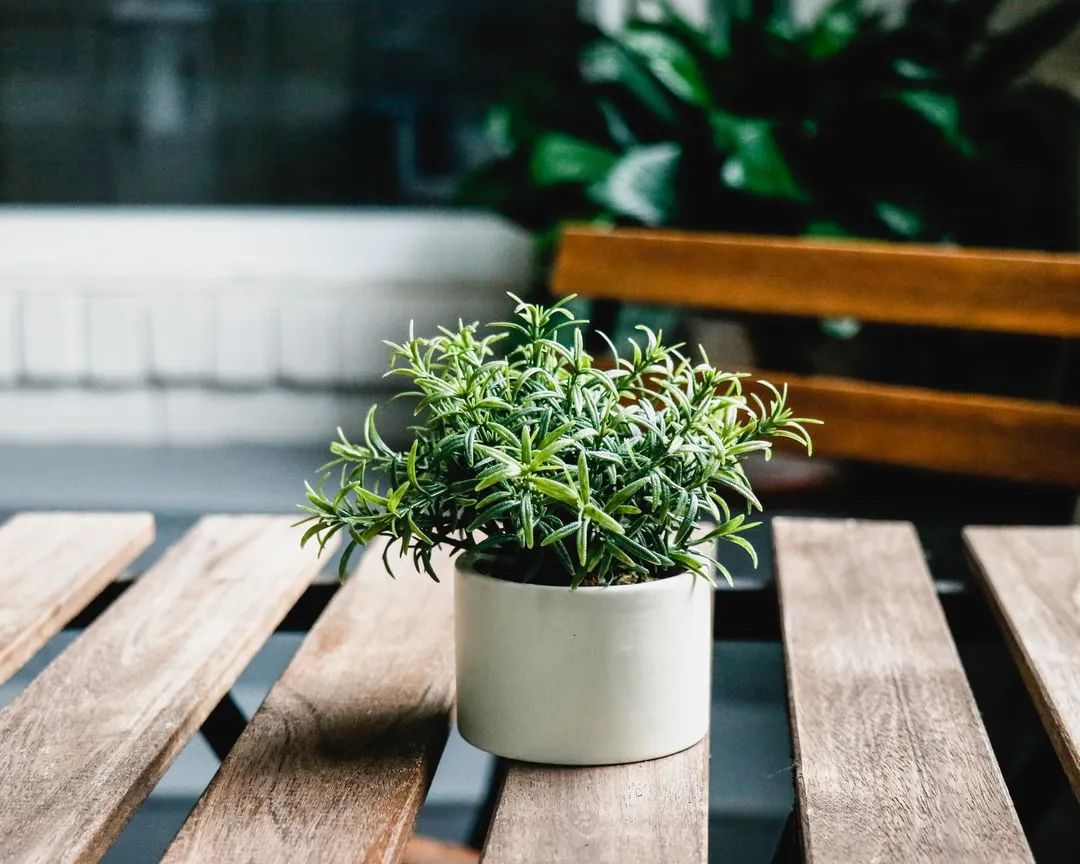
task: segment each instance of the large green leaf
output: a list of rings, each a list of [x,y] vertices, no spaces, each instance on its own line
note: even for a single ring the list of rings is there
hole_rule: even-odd
[[[904,239],[914,239],[919,235],[923,227],[922,220],[917,214],[906,208],[892,202],[882,201],[875,205],[874,210],[877,217],[892,231]]]
[[[728,155],[720,171],[721,180],[728,188],[756,195],[794,200],[805,200],[807,196],[794,177],[780,147],[776,141],[771,122],[758,118],[743,118],[715,110],[709,117],[717,150]]]
[[[1059,0],[1027,18],[1006,32],[990,38],[970,66],[968,77],[972,85],[984,90],[1008,85],[1029,71],[1047,51],[1065,39],[1080,23],[1080,0]]]
[[[682,151],[680,146],[672,141],[632,148],[616,163],[606,178],[588,189],[590,199],[618,214],[648,225],[661,225],[669,223],[675,202],[675,179]]]
[[[659,29],[644,27],[629,27],[617,37],[629,51],[640,57],[655,77],[676,96],[687,103],[698,106],[708,105],[710,98],[709,89],[696,59],[691,51],[674,36]]]
[[[683,18],[679,10],[673,6],[670,0],[659,0],[658,4],[662,19],[655,26],[696,47],[711,59],[726,59],[730,53],[728,25],[728,15],[712,13],[707,15],[705,20],[699,25]]]
[[[835,0],[822,10],[811,29],[807,39],[807,50],[810,57],[815,60],[821,60],[836,55],[849,46],[858,35],[860,27],[866,19],[866,15],[862,10],[859,0]]]
[[[615,83],[624,86],[644,107],[667,123],[674,123],[676,119],[674,110],[663,90],[646,70],[623,47],[608,39],[602,39],[588,45],[582,50],[579,61],[579,68],[584,80],[591,84]]]
[[[952,94],[929,90],[909,90],[897,94],[898,100],[938,129],[949,142],[965,152],[971,151],[972,146],[962,133],[960,127],[961,109],[956,97]]]
[[[618,160],[617,154],[595,144],[561,133],[552,133],[542,137],[537,143],[531,158],[531,173],[533,182],[540,186],[549,186],[564,183],[592,184],[603,178]]]

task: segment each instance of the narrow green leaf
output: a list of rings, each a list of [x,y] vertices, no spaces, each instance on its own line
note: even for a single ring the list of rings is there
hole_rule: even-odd
[[[550,498],[575,507],[579,505],[580,501],[577,491],[565,484],[539,476],[529,476],[528,481],[533,488]]]
[[[388,493],[386,501],[387,510],[392,514],[396,514],[399,505],[410,484],[407,480],[395,489]]]
[[[590,503],[586,503],[583,508],[584,515],[593,520],[597,526],[609,532],[617,534],[624,534],[626,529],[616,520],[594,504]]]
[[[588,528],[591,521],[587,518],[579,519],[576,537],[576,548],[579,564],[584,568],[588,558]]]
[[[628,484],[610,497],[604,507],[604,510],[609,513],[614,513],[616,509],[626,502],[639,491],[651,482],[650,476],[645,476]]]
[[[521,497],[519,510],[519,514],[521,529],[523,534],[524,546],[531,549],[534,545],[535,529],[534,512],[531,498],[527,493]]]
[[[463,441],[464,448],[468,465],[473,465],[475,461],[475,447],[477,432],[477,427],[471,426],[465,433]]]
[[[419,445],[419,440],[415,438],[409,452],[407,462],[407,474],[410,482],[415,486],[419,486],[416,471],[416,463]]]
[[[358,497],[373,504],[387,508],[388,502],[387,498],[379,495],[361,486],[357,486],[354,491]]]
[[[521,433],[521,463],[527,466],[532,460],[533,454],[532,447],[532,443],[529,426],[522,426]]]
[[[477,483],[474,488],[474,492],[480,492],[497,484],[518,475],[520,472],[513,467],[500,464],[492,467],[486,470],[479,475]]]
[[[749,556],[755,569],[758,567],[758,557],[756,552],[752,545],[744,538],[736,534],[732,534],[723,537],[726,542],[732,543],[743,549]]]
[[[470,532],[478,530],[489,522],[514,510],[519,507],[519,502],[515,500],[508,500],[494,505],[479,513],[466,528],[466,531]]]
[[[339,561],[338,572],[339,581],[343,584],[347,580],[348,574],[348,563],[354,551],[359,544],[354,540],[350,540],[346,545]]]
[[[585,502],[589,501],[591,495],[588,471],[588,466],[584,450],[578,452],[577,469],[577,478],[580,502]]]
[[[578,530],[579,523],[576,519],[575,521],[567,523],[549,534],[541,541],[541,547],[546,547],[565,539]]]
[[[478,512],[492,505],[509,499],[515,496],[512,491],[501,490],[490,494],[478,502],[475,506]]]
[[[532,180],[540,187],[568,183],[592,184],[605,177],[617,161],[617,155],[611,151],[592,143],[560,133],[548,133],[537,142],[531,158]]]

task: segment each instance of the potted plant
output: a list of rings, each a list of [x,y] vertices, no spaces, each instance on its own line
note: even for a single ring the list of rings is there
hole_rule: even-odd
[[[379,537],[389,538],[383,561],[393,549],[436,580],[430,557],[435,546],[449,546],[458,555],[455,577],[458,724],[467,741],[504,757],[558,764],[608,764],[664,756],[695,744],[708,731],[713,573],[730,574],[711,552],[717,540],[740,547],[757,560],[742,532],[753,526],[732,504],[761,509],[740,464],[750,453],[769,452],[774,438],[789,438],[811,449],[805,426],[786,406],[786,394],[763,382],[769,401],[743,393],[743,376],[692,361],[646,328],[625,357],[610,345],[614,365],[602,369],[583,348],[581,325],[561,303],[548,308],[518,301],[514,320],[483,336],[474,324],[393,345],[390,375],[407,377],[422,425],[414,426],[411,447],[396,451],[381,439],[369,412],[363,445],[342,438],[330,446],[342,474],[336,494],[308,489],[306,542],[344,532],[347,538],[339,572],[345,577],[350,553]],[[511,346],[502,357],[495,351],[500,342]]]

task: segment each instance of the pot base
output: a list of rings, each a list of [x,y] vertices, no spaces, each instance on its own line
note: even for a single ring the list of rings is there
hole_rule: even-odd
[[[498,752],[485,746],[483,741],[474,740],[459,726],[462,738],[472,745],[497,757],[530,764],[553,766],[582,767],[629,764],[637,762],[643,762],[668,757],[692,748],[705,738],[708,728],[696,739],[674,749],[662,748],[662,752],[636,751],[626,751],[610,758],[603,758],[597,753],[578,759],[570,759],[565,748],[550,752],[534,751],[527,748],[510,748],[510,752]]]

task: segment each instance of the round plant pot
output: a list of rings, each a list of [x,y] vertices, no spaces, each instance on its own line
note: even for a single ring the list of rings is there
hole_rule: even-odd
[[[711,672],[713,587],[690,573],[638,585],[570,588],[513,583],[481,575],[459,564],[455,576],[455,604],[458,726],[464,738],[477,747],[503,757],[539,763],[570,765],[614,764],[656,758],[684,750],[704,738],[709,726]]]

